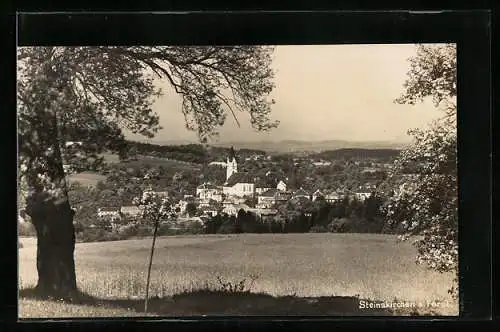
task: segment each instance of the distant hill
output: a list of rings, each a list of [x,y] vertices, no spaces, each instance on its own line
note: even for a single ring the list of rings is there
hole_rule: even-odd
[[[317,152],[350,148],[365,149],[400,149],[405,145],[401,143],[379,141],[381,142],[359,142],[338,140],[316,141],[284,140],[282,141],[271,141],[249,142],[239,142],[217,143],[212,144],[213,146],[226,147],[233,146],[238,149],[247,149],[262,150],[267,152],[282,153],[305,152]]]
[[[391,159],[397,157],[400,153],[401,150],[397,149],[379,149],[381,148],[373,149],[349,148],[345,148],[328,151],[324,151],[319,153],[311,154],[310,157],[316,159],[320,159],[331,160],[343,158],[357,158],[355,159],[364,158],[374,158]]]
[[[159,143],[149,143],[133,141],[128,141],[129,152],[133,155],[135,154],[148,155],[152,157],[156,157],[182,161],[199,164],[214,161],[225,161],[226,158],[229,152],[230,146],[226,147],[220,146],[210,146],[205,147],[201,144],[192,143],[186,144],[173,144],[167,145]],[[256,154],[265,154],[265,151],[246,148],[235,145],[234,148],[238,150],[238,155],[244,158]]]
[[[137,155],[135,159],[123,161],[118,164],[119,166],[124,167],[138,168],[142,167],[146,165],[157,167],[161,166],[168,169],[172,171],[182,171],[189,170],[193,171],[201,169],[199,165],[195,163],[172,159],[153,157],[141,155]]]

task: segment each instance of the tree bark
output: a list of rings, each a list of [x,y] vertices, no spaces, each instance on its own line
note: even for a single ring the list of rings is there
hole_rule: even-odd
[[[40,193],[31,199],[28,205],[29,214],[36,230],[37,238],[37,260],[38,282],[36,288],[37,293],[43,297],[47,297],[68,300],[74,300],[78,292],[77,291],[74,256],[75,242],[75,237],[73,221],[74,212],[71,208],[67,199],[62,202],[58,202],[52,199],[47,199],[47,195]]]

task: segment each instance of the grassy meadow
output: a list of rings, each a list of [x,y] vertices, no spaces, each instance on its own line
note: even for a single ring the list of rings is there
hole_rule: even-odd
[[[79,183],[84,186],[96,186],[96,184],[100,181],[104,182],[107,178],[105,176],[94,172],[86,171],[87,172],[83,172],[74,174],[68,176],[68,181],[71,183]]]
[[[245,234],[180,236],[162,237],[157,240],[151,278],[150,295],[162,300],[202,289],[217,289],[221,281],[235,284],[245,279],[246,288],[255,293],[277,298],[291,296],[302,299],[358,296],[363,299],[379,301],[407,301],[419,303],[439,301],[439,315],[457,315],[459,305],[446,294],[452,282],[452,275],[436,273],[414,263],[415,250],[410,242],[399,242],[395,236],[376,234],[335,234],[329,233],[311,234]],[[147,264],[151,242],[150,238],[134,240],[77,244],[75,255],[78,285],[81,291],[91,296],[108,301],[128,300],[137,302],[144,298]],[[21,238],[23,248],[19,249],[19,284],[21,290],[33,287],[37,282],[36,263],[36,238]],[[33,310],[33,300],[20,299],[20,317],[44,315]],[[179,306],[173,306],[166,311],[180,314],[204,314],[202,308],[192,308],[186,312],[179,312]],[[109,310],[108,315],[120,316],[125,312]],[[61,314],[74,312],[66,308]]]

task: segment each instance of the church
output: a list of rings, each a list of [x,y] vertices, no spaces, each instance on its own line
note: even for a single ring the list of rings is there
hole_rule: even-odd
[[[256,178],[248,172],[238,170],[238,160],[234,148],[231,147],[224,166],[226,167],[226,179],[221,187],[206,183],[200,185],[197,189],[196,194],[200,199],[204,201],[208,200],[223,201],[229,204],[236,199],[245,199],[243,198],[262,196],[265,192],[269,193],[272,190],[282,192],[287,192],[287,184],[282,180],[272,185],[263,179]],[[220,164],[221,162],[216,163]]]
[[[231,148],[226,162],[226,180],[223,186],[223,192],[227,197],[234,196],[238,197],[253,196],[256,191],[255,185],[255,181],[248,172],[238,172],[238,164],[235,152],[232,146]]]

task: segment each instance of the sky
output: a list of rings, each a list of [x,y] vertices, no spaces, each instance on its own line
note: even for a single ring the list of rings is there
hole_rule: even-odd
[[[272,107],[271,119],[280,121],[280,126],[267,133],[258,133],[253,130],[243,113],[238,114],[241,126],[240,128],[229,114],[224,125],[219,131],[220,135],[216,142],[302,140],[307,141],[340,140],[369,142],[378,141],[405,143],[411,141],[406,131],[411,128],[422,128],[441,115],[430,101],[415,105],[400,105],[393,102],[403,91],[403,86],[409,66],[408,58],[416,54],[415,44],[374,44],[370,45],[313,45],[275,46],[272,65],[275,75],[274,81],[276,86],[270,97],[275,99],[276,103]],[[153,109],[160,115],[160,123],[163,128],[150,142],[162,142],[176,140],[197,142],[196,134],[185,129],[184,117],[181,112],[181,99],[166,83],[158,81],[158,86],[162,88],[164,95],[155,102]],[[145,140],[142,136],[127,134],[128,139]]]

